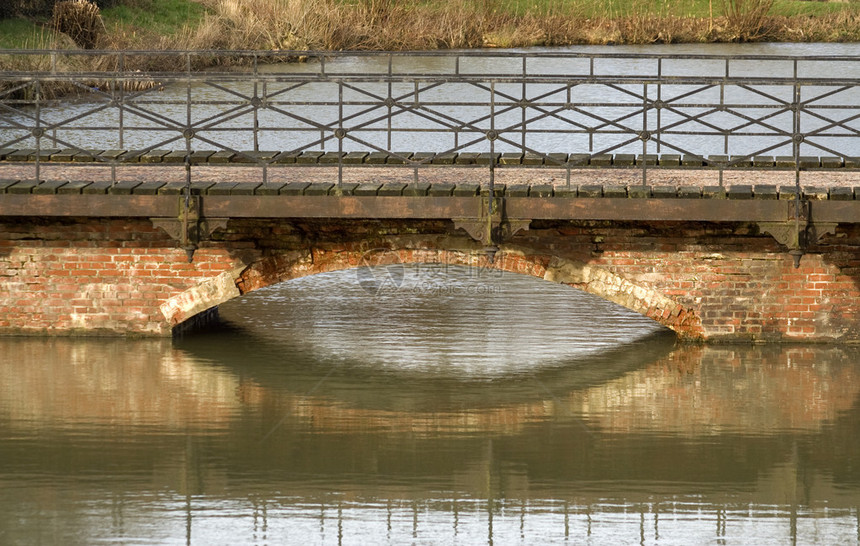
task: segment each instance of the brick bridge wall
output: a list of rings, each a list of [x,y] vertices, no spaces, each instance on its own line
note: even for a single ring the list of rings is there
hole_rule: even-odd
[[[479,245],[447,221],[314,221],[234,220],[200,246],[190,264],[175,242],[148,221],[131,219],[83,219],[37,220],[25,218],[0,222],[0,334],[106,334],[169,335],[175,326],[232,297],[291,278],[363,265],[408,262],[465,264],[486,267],[486,258]],[[670,327],[684,339],[731,340],[860,341],[860,225],[841,226],[804,256],[798,270],[778,243],[749,224],[561,222],[533,222],[530,231],[521,232],[500,250],[493,267],[568,284],[626,306]]]

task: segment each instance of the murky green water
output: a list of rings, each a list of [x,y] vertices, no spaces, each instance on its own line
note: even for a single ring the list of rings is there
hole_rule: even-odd
[[[675,346],[673,338],[650,323],[571,289],[516,275],[457,268],[407,266],[319,275],[280,285],[224,305],[225,329],[173,342],[0,338],[0,544],[374,544],[378,543],[767,544],[854,544],[860,542],[860,407],[860,349],[822,346]]]

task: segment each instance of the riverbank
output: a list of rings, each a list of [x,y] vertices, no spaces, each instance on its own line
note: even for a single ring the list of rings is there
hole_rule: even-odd
[[[579,44],[622,44],[744,42],[756,41],[827,42],[860,41],[860,2],[816,2],[789,0],[685,0],[669,3],[652,0],[631,0],[608,4],[591,0],[564,1],[560,0],[476,0],[466,1],[406,0],[127,0],[124,4],[102,10],[105,31],[97,47],[111,49],[195,49],[402,50],[496,47],[559,46]],[[0,48],[76,47],[68,37],[52,31],[49,20],[35,18],[29,21],[15,20],[0,21]]]
[[[268,0],[219,0],[210,4],[211,11],[194,31],[184,36],[188,48],[235,48],[348,50],[352,49],[407,50],[495,47],[559,46],[578,44],[624,44],[769,41],[860,41],[860,4],[837,5],[830,3],[794,2],[767,0],[727,0],[716,6],[706,0],[682,0],[671,5],[647,0],[630,0],[617,5],[582,0],[578,2],[547,0],[529,5],[515,0],[485,0],[474,2],[395,2],[391,0],[366,0],[348,4],[334,0],[285,2],[282,9],[276,9]]]

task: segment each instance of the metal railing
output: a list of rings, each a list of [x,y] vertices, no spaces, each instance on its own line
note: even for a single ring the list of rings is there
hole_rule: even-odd
[[[185,164],[190,185],[193,170],[217,157],[236,164],[258,166],[264,182],[270,169],[287,167],[326,152],[341,184],[344,169],[378,165],[378,159],[388,167],[419,169],[446,163],[488,169],[491,188],[496,170],[510,166],[562,169],[569,183],[571,170],[596,167],[641,168],[641,183],[647,183],[649,169],[692,167],[716,169],[721,173],[726,169],[766,164],[795,170],[798,189],[801,169],[820,167],[819,155],[835,166],[856,168],[860,149],[860,57],[822,57],[593,54],[507,51],[376,53],[262,52],[232,51],[145,52],[0,50],[0,66],[10,67],[0,73],[0,150],[32,149],[33,175],[39,181],[43,161],[54,153],[110,167],[112,180],[116,180],[116,169],[153,155]]]

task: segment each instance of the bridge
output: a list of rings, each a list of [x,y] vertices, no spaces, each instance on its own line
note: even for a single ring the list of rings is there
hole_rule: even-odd
[[[54,334],[165,335],[210,317],[218,304],[261,287],[322,271],[409,262],[446,263],[498,268],[571,285],[649,316],[689,340],[860,342],[860,59],[849,57],[753,57],[612,55],[540,52],[459,52],[405,53],[8,51],[1,52],[0,108],[0,334]]]

